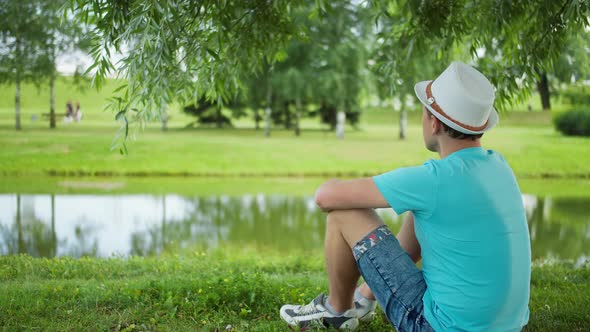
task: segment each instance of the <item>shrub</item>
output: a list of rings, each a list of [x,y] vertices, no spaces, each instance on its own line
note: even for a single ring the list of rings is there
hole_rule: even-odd
[[[581,109],[571,110],[560,114],[556,117],[554,122],[557,130],[566,135],[579,136],[590,136],[590,108],[588,109]]]
[[[573,105],[581,105],[585,106],[590,107],[590,87],[586,86],[575,86],[573,85],[560,92],[566,101]]]

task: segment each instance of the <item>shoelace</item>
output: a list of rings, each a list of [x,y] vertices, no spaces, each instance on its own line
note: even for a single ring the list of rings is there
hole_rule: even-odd
[[[315,306],[313,302],[301,307],[299,311],[298,310],[297,315],[305,315],[312,314],[320,312]]]

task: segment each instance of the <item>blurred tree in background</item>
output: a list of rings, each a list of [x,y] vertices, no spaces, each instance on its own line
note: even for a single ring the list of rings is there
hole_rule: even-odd
[[[43,64],[49,80],[50,90],[50,128],[56,128],[55,99],[55,81],[58,75],[57,70],[57,57],[73,53],[77,50],[88,52],[90,45],[90,41],[88,33],[88,27],[70,13],[64,10],[68,0],[39,0],[40,11],[43,13],[42,26],[46,34],[43,46]],[[77,69],[75,76],[79,78],[79,73]]]
[[[288,41],[299,32],[291,17],[291,11],[301,2],[283,0],[225,1],[207,0],[197,3],[187,0],[152,1],[84,0],[71,0],[72,8],[81,19],[94,27],[93,47],[91,53],[95,63],[91,70],[95,70],[94,83],[100,87],[108,73],[115,71],[127,81],[112,99],[109,108],[118,112],[116,118],[123,121],[123,137],[127,136],[129,119],[143,124],[147,121],[160,118],[167,105],[174,101],[184,105],[195,103],[204,95],[207,99],[221,104],[230,99],[240,90],[246,77],[261,71],[264,63],[272,63],[283,58]],[[110,52],[125,53],[124,57],[115,65],[111,63]]]
[[[38,85],[48,74],[47,59],[44,50],[45,44],[49,37],[44,25],[45,19],[41,10],[39,1],[33,0],[12,1],[4,0],[0,2],[0,83],[14,83],[16,87],[15,96],[15,124],[16,130],[21,130],[20,106],[21,102],[20,98],[21,82],[33,82]]]
[[[498,106],[502,109],[525,98],[539,81],[542,85],[546,73],[552,71],[567,40],[588,26],[589,6],[588,1],[519,1],[507,0],[473,1],[435,1],[381,0],[358,3],[317,1],[312,4],[305,1],[202,1],[198,7],[188,0],[173,0],[162,3],[157,2],[100,0],[71,0],[73,7],[95,27],[96,38],[93,53],[97,70],[96,80],[99,84],[108,71],[115,69],[108,59],[108,50],[132,49],[117,68],[128,81],[120,96],[113,99],[112,107],[118,111],[118,118],[127,119],[130,111],[135,120],[144,121],[158,116],[164,107],[177,97],[181,102],[196,101],[201,96],[222,102],[245,86],[246,81],[257,84],[256,92],[248,91],[251,106],[257,111],[261,105],[283,107],[279,120],[289,127],[293,121],[289,106],[294,102],[296,114],[300,114],[303,101],[308,98],[324,107],[342,112],[355,110],[358,91],[365,83],[357,74],[368,68],[364,42],[372,40],[377,44],[368,46],[378,57],[375,64],[382,96],[388,90],[404,101],[417,77],[431,77],[448,63],[458,50],[488,76],[497,88]],[[313,14],[301,19],[297,15],[314,5]],[[360,22],[374,22],[371,28],[365,30]],[[320,23],[306,26],[310,19],[320,19]],[[285,64],[274,65],[277,60],[286,60]],[[253,79],[255,72],[263,82]],[[378,37],[369,37],[372,31]]]
[[[548,99],[548,89],[546,89],[546,73],[554,71],[554,66],[569,38],[583,32],[589,25],[590,5],[588,1],[567,0],[563,1],[540,0],[534,1],[495,0],[483,1],[441,1],[379,0],[370,2],[377,18],[391,21],[391,29],[383,31],[386,42],[397,47],[394,59],[385,65],[387,72],[395,79],[402,78],[403,68],[414,55],[423,52],[435,53],[441,59],[457,47],[469,49],[471,57],[481,71],[488,76],[497,89],[498,109],[505,109],[509,106],[524,100],[538,83],[542,100]]]
[[[370,19],[366,8],[356,6],[350,1],[340,1],[318,8],[316,3],[312,2],[296,11],[295,22],[304,27],[301,34],[304,38],[292,39],[286,51],[287,55],[285,60],[275,64],[272,69],[272,101],[274,106],[273,119],[275,123],[284,125],[289,130],[295,122],[295,133],[299,135],[299,120],[302,115],[319,116],[322,123],[329,125],[332,130],[344,126],[343,119],[354,125],[358,122],[360,110],[360,96],[362,91],[368,89],[370,77],[367,68],[369,35],[372,33]],[[339,118],[342,122],[338,123]]]
[[[56,123],[55,114],[55,81],[57,77],[57,66],[56,62],[58,57],[79,50],[88,50],[89,44],[84,24],[64,11],[67,0],[32,0],[14,1],[2,0],[0,4],[0,83],[12,83],[16,84],[15,102],[16,124],[17,131],[21,128],[20,111],[20,91],[22,82],[32,82],[39,86],[43,83],[48,81],[50,88],[49,112],[50,118],[50,128],[55,128]]]
[[[410,1],[406,0],[341,1],[337,2],[301,0],[206,1],[174,0],[164,1],[70,0],[67,14],[57,8],[62,1],[2,0],[0,8],[1,51],[0,56],[0,80],[17,82],[17,99],[19,82],[55,76],[55,55],[65,49],[59,42],[68,40],[68,46],[79,42],[66,36],[79,34],[84,24],[91,30],[82,34],[91,38],[91,47],[93,83],[99,88],[110,73],[126,80],[110,100],[109,107],[122,122],[122,144],[127,136],[130,121],[144,124],[149,120],[162,118],[168,105],[174,102],[184,105],[197,104],[203,99],[215,105],[218,115],[226,104],[239,104],[240,112],[251,108],[258,128],[262,117],[258,111],[263,108],[269,134],[271,120],[300,133],[299,118],[317,114],[326,123],[341,134],[345,117],[352,123],[358,119],[361,95],[378,95],[380,99],[392,100],[404,123],[404,111],[408,108],[413,86],[417,80],[433,78],[452,60],[458,59],[473,64],[487,76],[497,88],[498,108],[502,110],[529,97],[535,87],[539,90],[544,108],[549,108],[549,79],[564,81],[587,76],[588,67],[587,30],[589,24],[590,2],[575,0],[552,1],[548,0],[525,1],[503,0]],[[79,25],[67,30],[64,24],[74,17]],[[17,127],[20,127],[18,101],[16,102]],[[123,58],[116,63],[112,62],[114,53]]]

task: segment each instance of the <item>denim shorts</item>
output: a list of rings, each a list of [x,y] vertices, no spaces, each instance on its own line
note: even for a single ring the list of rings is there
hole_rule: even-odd
[[[353,251],[361,275],[372,291],[391,324],[400,332],[413,331],[434,331],[424,317],[424,308],[422,298],[426,290],[426,286],[422,272],[415,264],[406,252],[401,247],[398,241],[386,225],[382,225],[367,235],[354,246]]]

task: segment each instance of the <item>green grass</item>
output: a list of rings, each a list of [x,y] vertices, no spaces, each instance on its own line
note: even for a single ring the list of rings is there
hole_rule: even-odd
[[[145,331],[165,330],[184,331],[222,331],[230,324],[233,331],[288,331],[286,324],[280,321],[277,309],[284,303],[305,303],[327,288],[322,259],[317,253],[296,253],[286,256],[270,253],[263,255],[240,248],[240,250],[217,251],[212,253],[192,252],[185,255],[155,258],[106,259],[80,258],[35,259],[28,256],[0,257],[0,325],[9,330],[43,330],[76,331],[80,330]],[[590,325],[590,266],[574,269],[567,265],[533,267],[530,322],[527,331],[586,331]],[[363,324],[360,331],[393,331],[381,312],[371,324]]]
[[[220,130],[203,128],[182,129],[194,119],[180,112],[178,105],[169,110],[171,116],[169,132],[160,132],[158,123],[151,124],[146,129],[135,132],[137,139],[129,141],[129,156],[122,156],[110,149],[118,127],[111,114],[102,111],[106,99],[119,82],[109,81],[102,93],[88,87],[82,94],[68,79],[59,79],[56,90],[58,108],[69,98],[81,100],[84,117],[81,123],[58,123],[58,128],[50,131],[47,121],[38,117],[47,109],[48,92],[45,86],[40,90],[31,85],[24,85],[22,94],[23,131],[14,132],[13,90],[9,85],[0,87],[0,170],[2,175],[67,175],[163,176],[174,175],[207,176],[307,176],[320,177],[372,175],[398,167],[420,164],[426,159],[438,157],[423,148],[420,123],[420,112],[409,112],[408,140],[400,141],[397,137],[399,114],[379,108],[368,108],[364,113],[358,130],[349,129],[344,140],[338,140],[314,119],[303,120],[304,131],[301,137],[295,137],[292,132],[281,129],[273,130],[271,138],[265,138],[262,131],[254,131],[252,120],[244,118],[236,122],[237,128]],[[551,112],[515,112],[502,114],[501,125],[483,137],[485,146],[500,151],[513,167],[519,177],[537,178],[552,177],[590,178],[590,146],[588,138],[563,137],[551,127]],[[31,120],[33,113],[38,115],[36,122]]]
[[[0,193],[61,194],[167,194],[171,193],[189,196],[226,195],[241,195],[257,193],[291,195],[300,196],[313,194],[315,190],[325,179],[321,177],[314,178],[294,177],[249,178],[231,177],[108,177],[73,177],[21,176],[15,177],[2,177],[2,186],[0,186]],[[590,179],[534,179],[521,178],[519,184],[522,192],[542,197],[549,196],[554,198],[561,197],[567,198],[582,197],[590,197]]]
[[[408,138],[404,141],[398,140],[398,114],[381,108],[368,108],[364,113],[358,130],[348,128],[345,140],[337,140],[334,134],[318,124],[316,119],[303,120],[304,131],[301,137],[295,137],[293,132],[280,129],[273,130],[271,138],[265,138],[262,130],[255,131],[251,120],[246,118],[236,121],[236,128],[220,130],[210,128],[183,129],[193,119],[179,111],[178,105],[171,107],[170,131],[160,132],[158,123],[151,124],[146,129],[135,132],[137,139],[129,141],[129,156],[122,156],[110,149],[118,127],[111,114],[101,111],[106,99],[118,82],[110,81],[101,93],[89,88],[83,93],[78,92],[68,79],[60,79],[57,85],[57,104],[63,106],[67,98],[81,99],[84,118],[81,123],[58,123],[58,128],[50,131],[46,120],[31,121],[31,115],[44,112],[48,97],[46,88],[38,90],[32,85],[23,85],[23,131],[14,132],[13,92],[10,86],[0,86],[0,174],[38,176],[48,175],[151,176],[185,175],[194,176],[287,176],[338,177],[371,175],[399,167],[420,164],[429,158],[438,158],[435,154],[427,152],[423,147],[419,112],[409,112]],[[564,137],[552,128],[550,112],[517,112],[503,113],[500,126],[484,136],[483,142],[486,147],[498,150],[504,155],[519,177],[536,178],[558,177],[573,178],[590,178],[590,139],[577,137]]]
[[[331,132],[319,131],[304,131],[302,137],[297,138],[290,132],[276,130],[271,138],[265,138],[262,132],[247,129],[219,130],[210,129],[192,130],[172,129],[165,133],[149,128],[140,134],[137,140],[129,145],[129,155],[123,156],[109,149],[115,131],[108,128],[91,127],[82,124],[52,131],[45,129],[26,129],[18,133],[6,127],[0,129],[0,172],[5,175],[123,175],[142,176],[148,175],[237,176],[307,176],[324,177],[363,176],[375,174],[399,167],[421,164],[427,159],[439,157],[425,150],[423,146],[420,127],[413,123],[409,128],[407,141],[397,140],[394,126],[370,125],[359,131],[349,131],[345,140],[337,140]],[[590,178],[590,140],[586,138],[561,136],[550,127],[499,127],[485,136],[483,142],[485,146],[501,152],[519,177],[559,177]]]
[[[116,82],[110,82],[101,94],[90,89],[81,94],[66,80],[57,85],[57,112],[62,113],[67,98],[80,99],[84,116],[82,123],[66,124],[58,120],[58,129],[51,130],[39,114],[48,112],[48,93],[29,85],[23,87],[23,131],[14,131],[14,91],[4,85],[0,90],[0,192],[59,193],[175,193],[191,195],[212,194],[238,195],[251,192],[310,194],[325,177],[368,176],[402,166],[416,165],[436,156],[423,148],[419,112],[409,112],[408,140],[397,140],[398,114],[380,109],[366,109],[358,132],[348,128],[345,140],[338,140],[313,119],[303,120],[303,136],[295,137],[291,131],[273,130],[272,138],[265,138],[262,131],[254,131],[251,119],[237,120],[235,129],[183,129],[192,119],[180,112],[178,106],[172,106],[169,132],[161,132],[157,123],[151,124],[129,144],[129,155],[123,156],[109,149],[118,126],[111,114],[102,111],[106,95],[116,87]],[[304,303],[326,288],[322,259],[315,253],[293,253],[289,258],[271,253],[260,254],[239,248],[230,252],[194,253],[156,258],[104,259],[36,259],[25,256],[0,257],[0,325],[6,330],[191,330],[221,331],[229,325],[236,331],[266,331],[287,330],[278,317],[278,309],[283,302]],[[484,136],[483,144],[502,153],[517,173],[522,191],[539,195],[568,196],[590,196],[590,139],[563,137],[551,127],[551,113],[518,111],[501,115],[500,126]],[[566,265],[535,267],[533,271],[530,331],[581,331],[590,329],[590,266],[575,270]],[[381,314],[378,319],[360,331],[382,331],[390,328]]]

